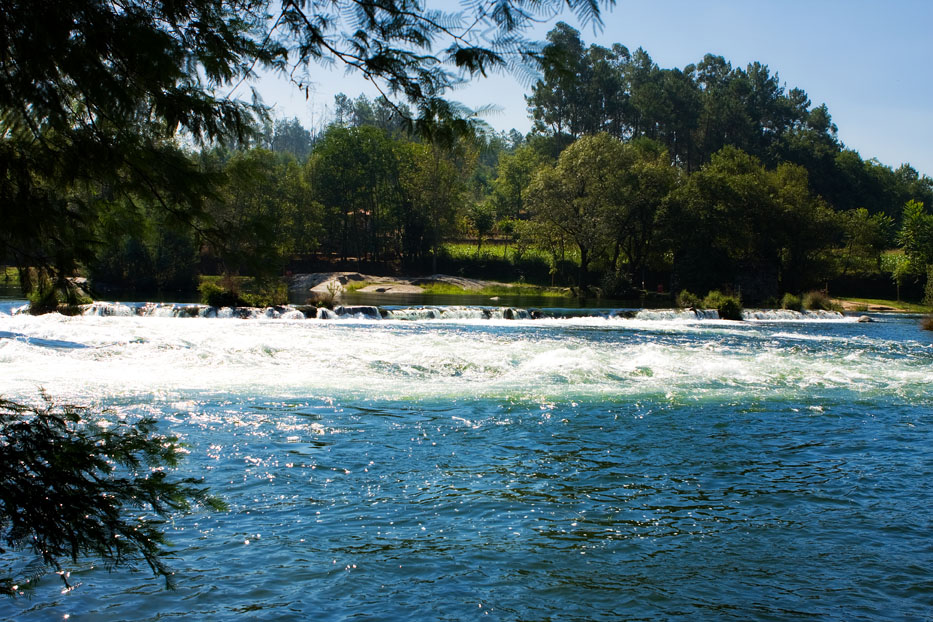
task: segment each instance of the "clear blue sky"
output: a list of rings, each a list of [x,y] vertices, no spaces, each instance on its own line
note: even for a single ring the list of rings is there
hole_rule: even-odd
[[[672,68],[698,62],[706,52],[722,55],[736,67],[760,60],[789,88],[798,87],[807,92],[814,106],[826,103],[839,130],[840,139],[866,159],[873,158],[894,167],[908,161],[922,174],[933,176],[933,22],[933,0],[775,0],[768,2],[761,0],[618,0],[616,6],[604,14],[604,29],[595,33],[591,27],[580,27],[568,13],[560,18],[578,28],[585,43],[622,43],[630,49],[645,48],[661,68]],[[282,84],[267,79],[257,85],[267,104],[275,104],[278,116],[297,116],[306,126],[319,125],[338,91],[354,97],[363,92],[372,97],[376,92],[364,81],[341,70],[321,70],[315,77],[314,89],[309,99]],[[492,104],[500,109],[485,118],[495,129],[528,131],[530,127],[524,96],[531,89],[511,76],[496,76],[473,83],[451,94],[451,98],[474,108]],[[554,22],[541,27],[534,35],[542,39]],[[457,8],[457,1],[433,3]]]

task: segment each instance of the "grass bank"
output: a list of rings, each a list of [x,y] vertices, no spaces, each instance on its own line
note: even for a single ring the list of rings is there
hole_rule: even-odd
[[[834,298],[845,304],[846,310],[855,311],[869,311],[873,308],[884,307],[893,310],[914,313],[926,313],[933,312],[933,308],[928,306],[916,303],[885,299],[846,297]]]
[[[492,297],[497,296],[519,296],[561,298],[571,297],[572,293],[566,288],[556,288],[518,283],[509,285],[487,286],[480,289],[468,289],[446,283],[433,283],[422,286],[425,294],[434,295],[479,295]]]

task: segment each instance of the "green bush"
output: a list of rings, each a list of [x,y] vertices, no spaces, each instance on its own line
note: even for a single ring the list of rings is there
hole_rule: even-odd
[[[279,282],[277,283],[271,283],[261,286],[258,293],[247,293],[240,295],[240,300],[244,302],[247,306],[258,307],[265,307],[283,305],[288,304],[288,290],[284,283]]]
[[[740,299],[736,296],[724,294],[716,289],[708,293],[702,302],[702,307],[707,308],[716,309],[721,319],[736,320],[742,320],[742,307]]]
[[[214,307],[228,307],[249,306],[245,300],[241,298],[238,292],[223,287],[211,281],[204,281],[199,285],[199,290],[202,303]]]
[[[678,307],[683,308],[696,308],[702,306],[702,300],[696,295],[684,288],[676,297],[675,301]]]
[[[781,308],[796,311],[801,311],[803,305],[801,297],[790,293],[785,293],[781,300]]]
[[[812,291],[805,294],[802,301],[802,308],[809,310],[837,310],[837,307],[832,302],[831,298],[825,293],[821,291]]]

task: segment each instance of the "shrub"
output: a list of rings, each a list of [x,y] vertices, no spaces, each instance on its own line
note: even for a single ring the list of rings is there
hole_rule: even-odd
[[[801,297],[790,293],[785,293],[781,300],[781,308],[796,311],[801,311],[803,305]]]
[[[742,320],[742,307],[740,299],[736,296],[724,294],[717,290],[713,290],[708,293],[701,303],[704,308],[712,308],[716,309],[721,319],[738,320]]]
[[[202,303],[214,307],[230,307],[247,306],[246,301],[241,298],[238,292],[222,287],[211,281],[205,281],[200,284],[199,289]]]
[[[802,302],[803,308],[809,310],[837,310],[837,306],[833,304],[831,299],[825,292],[819,291],[811,291],[804,295]]]
[[[693,308],[700,307],[702,303],[701,298],[685,289],[676,296],[675,301],[676,305],[681,308]]]
[[[248,293],[240,295],[240,300],[248,306],[255,307],[267,307],[288,304],[288,291],[285,283],[268,283],[260,287],[259,293]]]

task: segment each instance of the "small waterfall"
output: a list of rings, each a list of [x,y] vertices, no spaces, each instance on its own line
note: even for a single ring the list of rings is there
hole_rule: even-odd
[[[424,308],[416,308],[394,309],[387,310],[386,319],[397,320],[415,321],[439,319],[442,314],[441,310],[436,308],[426,307]]]
[[[519,308],[506,308],[503,312],[503,318],[510,320],[522,320],[531,319],[530,313],[527,310]]]
[[[307,319],[305,315],[302,311],[295,309],[288,309],[280,314],[279,319],[286,320],[302,320]]]
[[[436,306],[397,308],[357,305],[336,306],[333,310],[308,306],[275,306],[263,308],[239,307],[213,307],[200,304],[98,302],[81,306],[81,315],[105,317],[127,317],[132,316],[166,318],[225,318],[275,320],[281,319],[294,321],[308,318],[358,320],[376,320],[385,319],[411,321],[442,320],[534,320],[542,318],[600,318],[618,320],[663,321],[677,321],[690,322],[720,319],[717,310],[711,309],[530,309],[512,307]],[[819,310],[799,312],[785,309],[748,309],[743,311],[743,319],[751,321],[798,321],[841,320],[846,316],[836,311]],[[14,314],[28,312],[28,304],[20,307],[8,307],[4,313]]]
[[[120,303],[100,302],[95,302],[88,305],[83,305],[81,314],[85,316],[94,316],[107,317],[111,316],[126,317],[135,315],[134,309],[129,306]]]
[[[356,306],[339,306],[335,307],[334,311],[336,315],[342,318],[353,319],[381,319],[382,317],[377,307],[373,306],[365,306],[360,305]]]
[[[656,310],[640,310],[635,315],[635,319],[646,321],[684,321],[707,320],[718,320],[719,316],[718,311],[714,309],[658,309]]]
[[[841,319],[845,316],[835,311],[821,310],[806,311],[800,312],[787,309],[752,309],[743,311],[743,319],[747,320],[770,321],[789,321],[812,320],[836,320]]]

